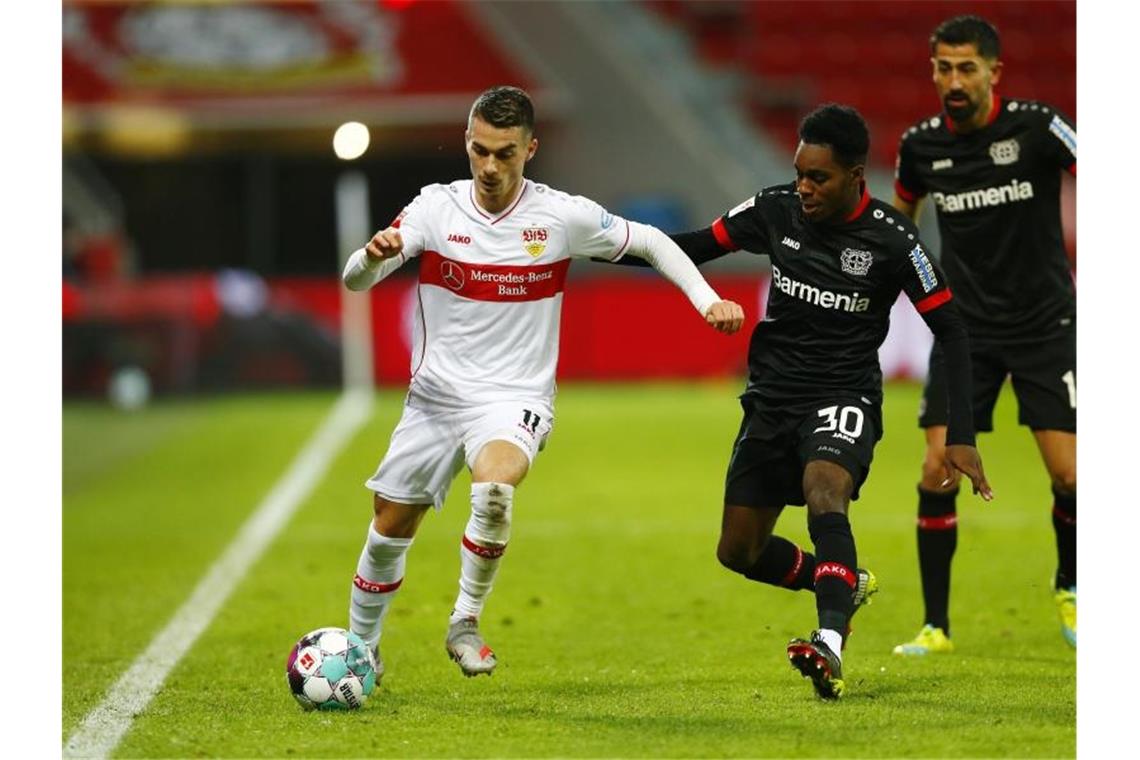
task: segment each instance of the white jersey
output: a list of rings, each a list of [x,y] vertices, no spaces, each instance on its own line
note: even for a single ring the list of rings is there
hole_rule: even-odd
[[[403,236],[403,257],[419,257],[419,286],[413,334],[409,404],[420,406],[460,407],[523,398],[551,399],[554,395],[562,296],[571,257],[621,258],[630,244],[630,224],[587,198],[570,195],[524,178],[519,196],[502,212],[493,216],[477,206],[472,179],[426,186],[393,223]]]

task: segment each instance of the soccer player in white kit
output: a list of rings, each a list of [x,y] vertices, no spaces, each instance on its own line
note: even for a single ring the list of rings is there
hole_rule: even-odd
[[[384,671],[378,648],[383,619],[404,577],[407,552],[428,507],[441,508],[452,481],[465,463],[472,471],[471,512],[461,542],[460,589],[449,623],[445,647],[465,675],[490,674],[497,660],[478,632],[478,621],[509,538],[514,493],[552,429],[562,290],[571,258],[638,256],[647,260],[684,293],[712,328],[734,334],[744,322],[741,306],[718,297],[685,254],[661,230],[616,217],[589,199],[570,195],[523,178],[524,165],[536,152],[533,105],[525,92],[515,87],[495,87],[479,95],[470,112],[465,139],[473,179],[426,186],[388,228],[378,233],[347,262],[342,279],[350,290],[366,290],[412,258],[419,257],[419,280],[412,353],[412,375],[403,413],[377,472],[365,483],[374,493],[374,514],[351,590],[350,627],[376,651],[379,677]]]

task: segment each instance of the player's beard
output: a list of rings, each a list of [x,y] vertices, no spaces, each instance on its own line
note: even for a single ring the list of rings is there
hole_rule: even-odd
[[[978,108],[978,103],[971,99],[970,96],[964,93],[951,93],[965,99],[965,103],[952,105],[950,101],[950,93],[944,99],[944,106],[947,113],[954,122],[959,123],[970,120],[975,114]]]

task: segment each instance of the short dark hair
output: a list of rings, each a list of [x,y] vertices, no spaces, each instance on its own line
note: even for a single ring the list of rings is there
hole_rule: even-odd
[[[996,27],[985,19],[975,15],[961,15],[942,22],[932,33],[930,39],[931,53],[935,52],[937,44],[958,45],[973,44],[981,58],[996,59],[1000,56],[1000,38]]]
[[[833,103],[826,103],[816,108],[801,121],[798,134],[801,141],[810,144],[829,146],[838,163],[848,168],[866,162],[870,142],[869,131],[866,123],[862,116],[852,107]]]
[[[507,128],[521,126],[530,133],[534,133],[535,119],[533,104],[528,94],[522,89],[512,86],[498,86],[488,89],[479,95],[472,106],[469,116],[469,121],[476,116],[495,128]]]

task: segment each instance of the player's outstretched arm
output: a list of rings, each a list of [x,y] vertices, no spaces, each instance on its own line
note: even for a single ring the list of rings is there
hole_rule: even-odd
[[[744,314],[742,307],[735,303],[721,299],[702,277],[693,261],[664,233],[654,227],[630,221],[630,242],[628,254],[644,259],[667,279],[683,291],[697,310],[715,330],[728,334],[736,333],[743,324]]]
[[[726,255],[732,251],[723,248],[718,242],[710,226],[703,229],[671,234],[667,236],[698,266]],[[623,256],[615,262],[602,258],[595,258],[591,260],[607,263],[615,263],[621,265],[645,267],[651,266],[649,262],[637,256]]]
[[[341,278],[349,290],[362,291],[370,288],[404,263],[403,240],[399,230],[393,227],[389,227],[384,230],[377,232],[364,247],[355,251],[349,259]]]
[[[980,455],[976,447],[971,394],[972,372],[968,333],[959,311],[951,300],[949,290],[942,290],[946,297],[938,306],[920,313],[943,348],[947,377],[947,394],[948,412],[947,441],[943,462],[945,477],[944,485],[949,485],[956,471],[966,475],[972,483],[973,493],[988,501],[993,499],[993,492],[984,473]]]

